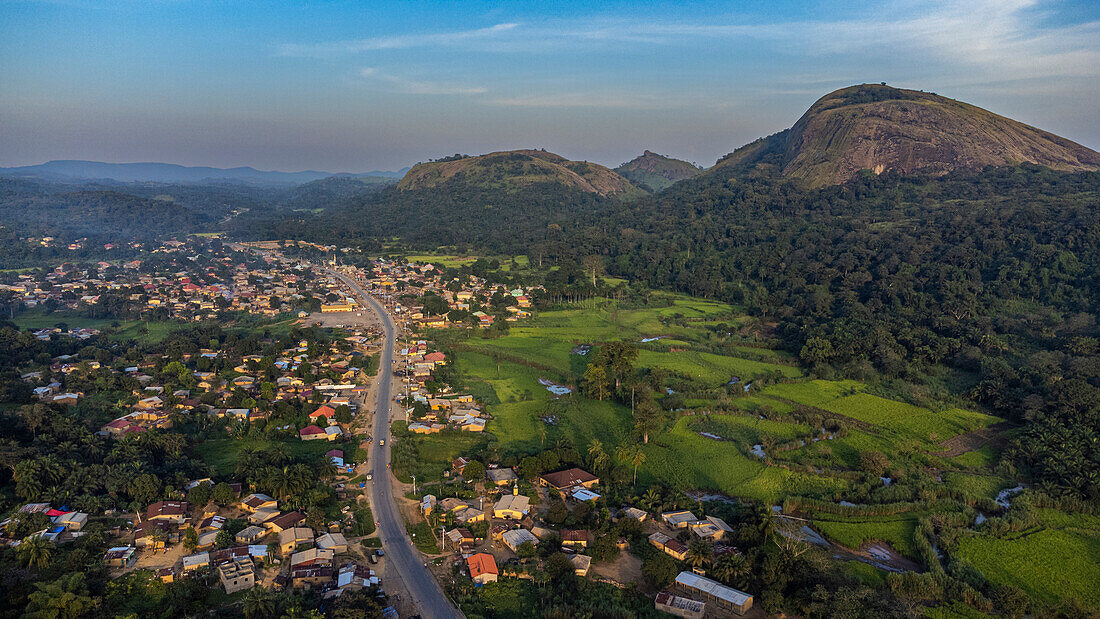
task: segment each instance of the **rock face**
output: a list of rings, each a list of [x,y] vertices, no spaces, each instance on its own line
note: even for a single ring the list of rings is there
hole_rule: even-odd
[[[644,193],[628,181],[604,166],[589,162],[570,161],[559,155],[539,150],[516,150],[496,152],[480,156],[451,158],[446,160],[418,164],[411,169],[398,184],[399,189],[408,190],[435,187],[447,182],[464,182],[489,189],[512,190],[538,183],[559,184],[570,188],[602,195],[627,197]]]
[[[1029,162],[1060,170],[1094,170],[1100,168],[1100,153],[1066,139],[998,115],[981,108],[930,93],[866,84],[840,89],[819,99],[790,129],[752,143],[719,160],[718,167],[764,164],[778,166],[784,175],[805,180],[811,187],[842,183],[862,171],[941,174],[962,169],[979,169],[988,165],[1010,165]]]
[[[639,187],[654,192],[660,191],[678,181],[693,177],[703,172],[701,168],[685,161],[668,157],[646,150],[642,155],[614,169],[616,173],[626,178]]]

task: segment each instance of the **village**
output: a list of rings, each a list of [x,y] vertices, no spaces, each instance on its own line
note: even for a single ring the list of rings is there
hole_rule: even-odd
[[[101,559],[115,577],[142,568],[164,583],[197,577],[231,595],[254,588],[312,590],[328,601],[349,590],[387,591],[387,560],[374,531],[366,487],[391,472],[367,461],[373,380],[394,380],[393,407],[405,418],[391,439],[397,447],[414,436],[491,432],[492,419],[481,402],[445,383],[447,356],[418,334],[445,327],[484,329],[529,317],[537,290],[505,289],[477,277],[447,279],[433,265],[377,260],[363,268],[335,264],[317,265],[281,255],[275,247],[194,260],[192,245],[170,241],[156,251],[162,259],[47,271],[43,277],[20,273],[2,288],[27,310],[48,305],[53,310],[90,311],[114,298],[124,299],[131,315],[144,320],[154,317],[197,323],[250,313],[262,319],[288,319],[296,330],[257,341],[262,350],[249,353],[214,340],[164,352],[118,358],[102,349],[61,354],[20,374],[36,401],[49,410],[79,409],[101,384],[112,383],[118,415],[102,424],[96,434],[107,441],[142,441],[141,435],[183,433],[191,438],[222,436],[213,442],[229,448],[262,435],[264,445],[293,453],[290,465],[316,472],[328,496],[306,503],[294,495],[312,487],[252,476],[239,459],[218,471],[221,456],[209,452],[208,475],[166,483],[154,499],[138,509],[91,500],[83,511],[63,502],[27,501],[0,525],[9,531],[42,526],[21,538],[3,537],[0,542],[17,547],[33,539],[61,545],[78,540],[91,528],[106,528],[112,541]],[[653,609],[684,617],[737,616],[752,612],[752,596],[707,578],[698,557],[711,560],[741,552],[727,541],[734,529],[721,518],[685,510],[649,511],[632,504],[607,504],[598,477],[580,467],[540,470],[489,461],[473,453],[453,460],[445,481],[406,485],[400,503],[410,531],[435,538],[417,543],[438,579],[456,596],[459,575],[477,587],[502,579],[531,579],[565,556],[573,575],[622,588],[643,580],[642,557],[665,556],[683,568],[653,597]],[[382,335],[377,323],[335,273],[351,277],[384,303],[404,335],[392,369],[376,366]],[[108,341],[97,328],[59,327],[34,329],[36,341],[82,346]],[[389,604],[386,611],[396,616],[401,604]]]

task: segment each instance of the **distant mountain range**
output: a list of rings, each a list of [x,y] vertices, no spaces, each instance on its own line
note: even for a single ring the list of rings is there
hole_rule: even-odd
[[[187,166],[163,163],[111,163],[77,160],[54,160],[42,164],[16,167],[0,168],[0,175],[57,182],[81,182],[93,180],[108,180],[125,183],[143,182],[197,184],[227,182],[269,187],[288,187],[335,176],[356,178],[361,177],[400,178],[407,172],[408,168],[397,171],[374,171],[362,173],[333,173],[313,170],[296,172],[262,171],[249,167],[238,167],[226,169],[202,166]]]

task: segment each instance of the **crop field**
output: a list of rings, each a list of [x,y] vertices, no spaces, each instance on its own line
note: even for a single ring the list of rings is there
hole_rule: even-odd
[[[964,497],[971,499],[993,499],[1001,489],[1012,487],[1015,484],[1001,477],[964,473],[948,472],[943,475],[945,484],[950,488],[961,492]]]
[[[913,541],[917,523],[917,516],[910,515],[887,518],[819,520],[814,520],[813,527],[830,540],[846,547],[856,549],[866,542],[875,541],[885,542],[902,554],[911,558],[918,558]]]
[[[801,376],[801,371],[793,366],[773,364],[704,352],[682,351],[664,353],[641,349],[637,364],[641,367],[660,367],[687,375],[695,379],[716,386],[724,384],[736,376],[744,382],[749,381],[758,376],[773,371],[781,372],[786,378],[796,378]]]
[[[692,429],[711,433],[747,446],[762,443],[766,438],[781,443],[811,434],[811,429],[808,425],[775,421],[746,416],[724,415],[709,415],[696,417]]]
[[[953,553],[971,564],[991,581],[997,584],[1017,586],[1039,600],[1052,604],[1058,604],[1073,597],[1092,608],[1100,608],[1100,531],[1073,529],[1060,530],[1045,529],[1014,539],[1000,539],[986,535],[978,535],[961,540]]]
[[[776,502],[788,495],[795,494],[811,496],[835,491],[848,486],[844,480],[793,472],[783,468],[767,466],[755,457],[743,455],[732,442],[715,440],[701,436],[689,427],[690,417],[680,419],[670,431],[662,434],[645,447],[647,458],[644,468],[647,474],[671,487],[692,487],[719,491],[730,495],[770,502]]]
[[[898,433],[899,437],[915,438],[930,444],[935,444],[953,436],[983,427],[994,422],[995,418],[985,414],[959,409],[954,409],[938,412],[866,393],[864,384],[854,381],[834,381],[814,380],[809,382],[777,384],[764,389],[764,394],[815,407]]]

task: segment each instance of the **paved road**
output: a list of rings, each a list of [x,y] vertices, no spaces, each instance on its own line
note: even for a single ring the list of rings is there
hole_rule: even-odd
[[[395,331],[391,318],[382,306],[349,277],[334,271],[328,271],[349,285],[360,299],[370,305],[379,316],[383,325],[386,340],[380,358],[375,421],[369,461],[374,473],[374,481],[370,483],[372,510],[379,523],[379,533],[387,559],[398,569],[409,592],[415,599],[422,616],[429,619],[458,617],[459,615],[443,593],[436,580],[424,565],[406,530],[402,516],[393,498],[392,478],[384,464],[389,464],[389,444],[381,447],[380,440],[389,436],[391,394],[390,390]]]

